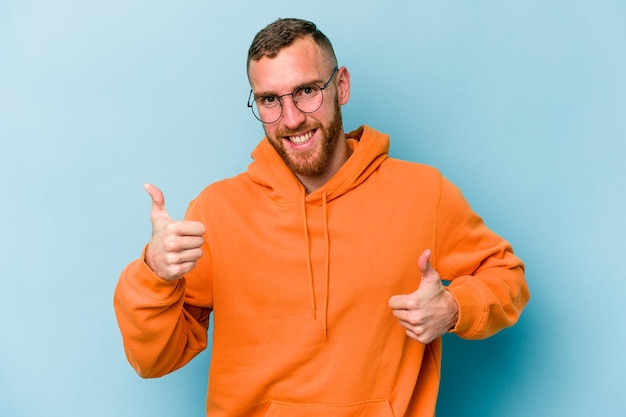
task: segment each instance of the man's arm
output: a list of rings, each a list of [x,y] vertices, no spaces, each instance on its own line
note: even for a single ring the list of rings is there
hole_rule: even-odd
[[[389,304],[408,336],[422,343],[428,343],[451,330],[466,339],[480,339],[485,338],[516,322],[529,298],[528,288],[524,275],[524,265],[513,253],[512,249],[506,241],[487,228],[480,217],[474,213],[458,189],[442,177],[437,213],[434,251],[427,250],[421,255],[418,262],[422,275],[422,280],[417,290],[410,294],[394,296],[390,299]],[[441,280],[450,280],[450,286],[444,287]],[[430,265],[432,258],[436,268]]]
[[[446,289],[453,295],[459,306],[459,315],[457,323],[452,331],[461,337],[468,339],[482,339],[516,323],[529,299],[529,290],[524,274],[524,264],[514,253],[510,244],[487,227],[481,218],[474,212],[457,187],[443,177],[437,224],[437,238],[431,261],[444,280],[451,281]]]
[[[128,360],[140,376],[147,377],[158,377],[180,368],[206,347],[208,323],[210,309],[191,306],[185,303],[186,283],[184,275],[194,269],[202,253],[204,226],[197,221],[173,221],[165,209],[163,194],[157,187],[147,184],[146,189],[152,198],[151,222],[153,227],[152,238],[141,258],[128,265],[121,275],[115,291],[114,305]]]

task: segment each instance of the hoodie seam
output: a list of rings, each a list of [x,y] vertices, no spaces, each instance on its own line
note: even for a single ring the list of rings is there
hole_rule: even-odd
[[[435,200],[434,215],[432,245],[431,262],[434,268],[437,269],[438,257],[439,250],[438,246],[439,242],[438,235],[439,215],[440,211],[442,195],[442,177],[439,172],[437,175],[438,184],[437,191],[437,197]]]

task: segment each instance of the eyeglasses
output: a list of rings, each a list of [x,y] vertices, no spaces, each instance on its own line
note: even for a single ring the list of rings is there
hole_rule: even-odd
[[[337,72],[339,68],[335,68],[328,81],[321,87],[315,84],[307,85],[296,88],[291,93],[278,96],[274,95],[267,95],[255,97],[251,89],[247,106],[251,109],[254,116],[260,121],[265,124],[269,124],[274,123],[279,120],[282,115],[282,99],[287,96],[291,96],[294,104],[298,110],[304,113],[312,113],[321,108],[323,101],[323,96],[322,91],[326,89]]]

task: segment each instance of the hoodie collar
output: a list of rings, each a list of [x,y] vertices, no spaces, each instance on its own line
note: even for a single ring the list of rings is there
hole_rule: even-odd
[[[353,152],[349,158],[328,182],[305,197],[307,204],[322,205],[322,196],[325,192],[327,202],[339,197],[359,185],[369,177],[388,156],[389,144],[389,137],[365,125],[346,135],[346,139]],[[288,167],[266,138],[264,138],[252,153],[253,162],[249,165],[248,172],[252,180],[262,186],[271,198],[278,203],[296,203],[300,200],[303,186],[295,175]]]

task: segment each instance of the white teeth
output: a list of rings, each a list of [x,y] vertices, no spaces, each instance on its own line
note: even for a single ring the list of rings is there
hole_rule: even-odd
[[[289,138],[292,143],[299,145],[305,143],[311,139],[313,133],[311,132],[305,133],[307,134],[296,136],[290,136]]]

